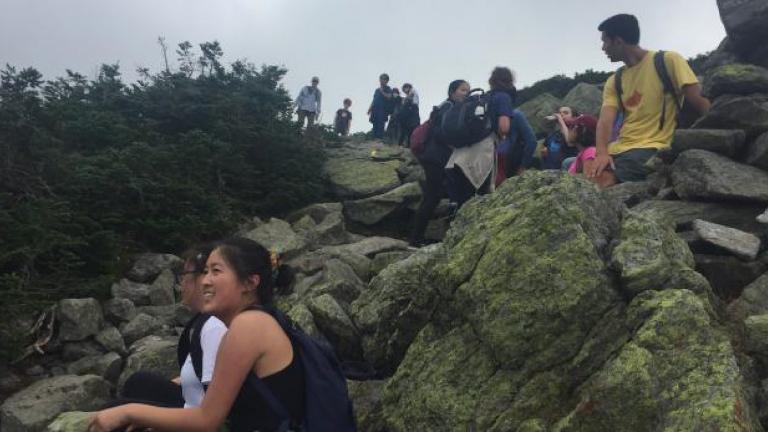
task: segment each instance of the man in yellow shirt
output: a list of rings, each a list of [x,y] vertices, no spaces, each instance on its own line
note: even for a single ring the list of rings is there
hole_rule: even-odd
[[[654,63],[654,52],[639,47],[640,30],[636,17],[628,14],[619,14],[605,20],[597,29],[602,32],[602,49],[612,62],[621,62],[625,64],[620,75],[621,102],[617,94],[616,73],[608,79],[603,90],[603,100],[597,130],[596,143],[597,155],[595,161],[586,171],[586,175],[602,187],[608,187],[620,182],[643,181],[648,173],[645,164],[658,150],[670,147],[676,125],[676,119],[682,100],[675,101],[675,96],[683,97],[702,115],[709,110],[710,102],[701,95],[701,88],[695,75],[684,58],[680,54],[673,52],[664,53],[663,58],[675,95],[666,93],[661,79]],[[618,115],[623,115],[623,121],[618,132],[618,138],[611,142],[615,122]]]

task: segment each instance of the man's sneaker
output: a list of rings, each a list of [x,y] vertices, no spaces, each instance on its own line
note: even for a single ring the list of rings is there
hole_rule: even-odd
[[[756,219],[759,223],[768,224],[768,207],[763,213],[756,217]]]

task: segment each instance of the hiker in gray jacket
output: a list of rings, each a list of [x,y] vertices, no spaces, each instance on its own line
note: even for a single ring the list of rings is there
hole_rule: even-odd
[[[307,119],[307,128],[311,127],[314,123],[316,117],[320,115],[322,94],[318,87],[319,81],[319,77],[313,77],[309,86],[304,86],[297,97],[294,104],[297,110],[298,120],[300,127],[304,127],[304,120]]]

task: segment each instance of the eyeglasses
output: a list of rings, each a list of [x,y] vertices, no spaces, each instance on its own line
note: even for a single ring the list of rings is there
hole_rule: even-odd
[[[174,280],[177,285],[180,285],[184,278],[187,274],[200,274],[200,272],[193,270],[189,270],[185,271],[175,271],[173,272],[174,276]]]

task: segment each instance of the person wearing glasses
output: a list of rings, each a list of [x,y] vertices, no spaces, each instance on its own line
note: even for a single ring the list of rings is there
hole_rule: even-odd
[[[136,372],[126,380],[121,393],[121,398],[109,404],[110,407],[135,402],[171,408],[182,408],[197,407],[201,405],[208,384],[212,379],[218,348],[227,328],[222,321],[215,317],[201,313],[203,298],[201,284],[207,259],[213,248],[209,245],[203,245],[191,249],[185,253],[183,267],[174,271],[175,281],[180,290],[182,304],[195,314],[185,327],[179,341],[179,362],[181,366],[180,376],[170,380],[159,374],[147,371]],[[195,367],[190,350],[191,346],[199,347],[202,352],[200,364]]]

